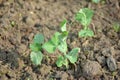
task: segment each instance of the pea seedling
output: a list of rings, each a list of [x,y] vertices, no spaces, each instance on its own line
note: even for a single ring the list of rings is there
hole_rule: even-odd
[[[30,48],[32,51],[30,55],[31,61],[36,65],[40,65],[43,58],[43,55],[41,51],[42,49],[42,45],[44,42],[44,36],[42,34],[39,34],[35,35],[35,36],[33,40],[33,42],[34,43],[30,44]]]
[[[58,60],[57,58],[56,64],[58,67],[62,67],[64,64],[68,69],[68,60],[72,63],[74,64],[77,60],[79,50],[81,49],[77,48],[72,49],[72,51],[70,51],[67,55],[68,48],[67,50],[67,45],[66,40],[68,35],[68,31],[66,29],[66,25],[67,21],[65,19],[61,24],[61,32],[56,32],[51,39],[42,46],[48,53],[54,53],[57,48],[61,53],[64,53],[60,55],[59,54]]]
[[[68,69],[68,62],[70,62],[74,64],[77,60],[78,56],[78,52],[80,51],[80,48],[76,48],[72,49],[67,55],[68,48],[67,50],[67,45],[66,40],[68,35],[68,31],[66,29],[66,25],[67,21],[65,19],[61,24],[61,32],[56,32],[50,40],[44,43],[44,36],[41,34],[39,34],[35,35],[34,40],[33,38],[33,42],[34,43],[30,44],[30,48],[32,51],[30,55],[31,61],[36,65],[40,65],[43,58],[42,49],[44,49],[49,53],[54,53],[57,48],[62,54],[59,55],[57,61],[56,60],[56,64],[58,67],[62,67],[64,64]]]
[[[89,29],[88,25],[89,27],[93,14],[93,10],[92,10],[88,8],[84,8],[82,9],[76,14],[75,19],[80,22],[83,26],[84,28],[79,32],[79,36],[82,37],[90,37],[94,36],[94,32],[90,29]]]

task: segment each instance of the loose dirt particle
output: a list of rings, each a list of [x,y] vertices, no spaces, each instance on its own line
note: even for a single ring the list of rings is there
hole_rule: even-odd
[[[97,60],[100,64],[105,65],[106,64],[105,59],[105,57],[103,56],[99,56],[98,55]]]
[[[51,66],[48,66],[46,65],[44,63],[40,69],[40,72],[42,76],[44,76],[50,73],[51,68],[52,70]]]
[[[120,68],[120,62],[117,62],[117,66],[119,70]]]

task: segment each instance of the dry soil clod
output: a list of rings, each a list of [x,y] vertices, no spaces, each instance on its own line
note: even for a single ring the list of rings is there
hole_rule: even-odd
[[[87,60],[85,63],[86,64],[83,64],[82,68],[83,66],[83,74],[84,76],[90,78],[88,77],[93,77],[102,75],[102,70],[101,66],[98,62],[94,61]]]

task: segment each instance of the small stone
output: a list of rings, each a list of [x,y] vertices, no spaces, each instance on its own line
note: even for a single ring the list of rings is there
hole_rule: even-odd
[[[114,56],[116,52],[115,53],[114,47],[109,47],[111,48],[104,48],[102,51],[102,53],[105,57]]]
[[[28,38],[31,42],[34,36],[34,33],[30,33],[29,37]]]
[[[83,54],[80,54],[80,59],[85,60],[86,58],[87,57]]]
[[[87,57],[89,60],[94,60],[94,52],[93,51],[89,51],[89,55],[88,53]]]
[[[118,48],[120,48],[120,39],[118,42]]]
[[[27,46],[23,44],[19,45],[19,47],[17,49],[19,53],[24,53],[26,50]]]
[[[106,61],[105,63],[105,57],[103,56],[99,56],[98,55],[97,60],[100,64],[105,65]]]
[[[114,58],[111,56],[107,58],[107,65],[110,71],[115,71],[117,68],[116,62]]]
[[[86,77],[93,77],[102,75],[102,69],[99,63],[95,61],[86,60],[88,61],[86,62],[85,63],[82,67],[83,67],[83,75]]]
[[[115,57],[116,52],[113,46],[112,48],[111,46],[110,51],[113,57],[114,55]]]
[[[44,63],[40,69],[40,72],[42,76],[44,76],[50,73],[52,68],[50,67],[52,66],[48,66],[46,65]]]
[[[27,17],[26,19],[26,23],[29,25],[33,25],[34,24],[34,20],[30,17]]]
[[[105,48],[102,50],[102,54],[106,57],[112,56],[111,55],[111,53],[109,48]]]
[[[60,79],[61,80],[68,80],[69,75],[67,75],[69,74],[63,71],[57,71],[56,75],[54,76]]]
[[[120,62],[117,62],[117,66],[119,70],[120,68]]]
[[[68,80],[66,79],[70,76],[65,72],[63,74],[62,72],[61,79],[62,80]]]

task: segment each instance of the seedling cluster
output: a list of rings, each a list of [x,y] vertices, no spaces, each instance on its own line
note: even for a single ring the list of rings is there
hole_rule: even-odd
[[[67,30],[66,26],[67,22],[67,20],[65,20],[63,21],[62,22],[60,26],[61,28],[60,27],[61,31],[59,32],[55,32],[55,33],[51,38],[51,39],[46,42],[44,42],[44,38],[43,34],[38,34],[34,36],[33,42],[34,43],[30,44],[30,48],[32,51],[30,55],[31,61],[36,65],[40,65],[42,61],[44,55],[43,55],[42,51],[44,50],[51,54],[52,54],[57,50],[58,50],[62,53],[58,55],[57,58],[56,63],[57,67],[62,67],[63,65],[66,66],[67,69],[68,67],[69,62],[73,64],[75,64],[76,60],[77,62],[78,56],[79,51],[80,53],[80,48],[74,48],[70,51],[68,51],[68,46],[66,41],[69,33]],[[90,25],[91,19],[93,15],[93,11],[87,8],[84,8],[82,9],[76,14],[75,19],[80,22],[83,26],[84,28],[78,33],[80,37],[90,37],[94,36],[94,34],[92,30],[88,27]]]

